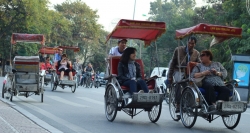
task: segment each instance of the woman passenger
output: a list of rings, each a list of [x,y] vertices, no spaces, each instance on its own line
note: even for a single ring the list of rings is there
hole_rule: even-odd
[[[137,92],[137,86],[140,90],[139,93],[148,92],[153,93],[153,91],[148,89],[148,88],[145,81],[142,78],[140,66],[136,61],[135,63],[136,53],[136,49],[132,47],[129,47],[125,49],[121,57],[121,59],[118,65],[118,75],[117,79],[121,86],[125,86],[129,88],[130,88],[129,92],[131,96],[134,92]]]
[[[58,69],[59,67],[58,71],[60,71],[60,80],[62,80],[64,76],[64,74],[66,71],[69,75],[70,80],[73,80],[72,70],[70,68],[70,63],[67,58],[67,56],[68,55],[64,54],[62,55],[62,59],[58,61]]]
[[[202,82],[202,86],[201,88],[205,89],[205,98],[208,104],[211,105],[209,108],[210,111],[215,109],[215,106],[216,100],[221,101],[228,101],[229,99],[230,94],[230,90],[226,87],[222,79],[225,79],[227,75],[227,71],[226,70],[221,64],[222,63],[211,61],[213,60],[213,56],[211,51],[207,50],[203,50],[200,55],[201,63],[197,64],[197,66],[193,68],[191,75],[191,77],[198,78],[204,76],[206,76],[205,77]],[[215,91],[218,92],[218,95],[216,99]]]

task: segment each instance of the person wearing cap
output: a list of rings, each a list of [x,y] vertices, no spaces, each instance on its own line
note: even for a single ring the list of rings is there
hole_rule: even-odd
[[[127,40],[125,39],[119,39],[118,42],[118,46],[114,47],[111,48],[109,54],[109,56],[121,56],[123,52],[126,48],[126,46]]]
[[[70,80],[73,80],[73,76],[72,71],[70,68],[70,64],[71,64],[67,58],[67,56],[68,55],[64,54],[62,55],[62,59],[58,61],[58,70],[60,73],[60,80],[62,80],[64,76],[64,74],[66,71],[69,75]]]
[[[58,50],[56,54],[55,52],[54,61],[55,63],[60,60],[61,60],[61,58],[63,50],[62,48],[58,48]]]
[[[174,52],[173,56],[170,63],[169,68],[167,79],[169,81],[165,81],[168,83],[172,85],[173,81],[178,82],[182,80],[184,78],[185,74],[184,72],[189,61],[194,62],[201,62],[200,59],[200,53],[195,49],[194,48],[196,45],[197,40],[194,36],[190,36],[187,41],[187,45],[185,46],[180,46],[175,49]],[[179,112],[179,108],[181,95],[180,84],[177,84],[175,88],[176,93],[175,97],[175,101],[177,104],[176,112]],[[180,68],[180,72],[179,70]]]

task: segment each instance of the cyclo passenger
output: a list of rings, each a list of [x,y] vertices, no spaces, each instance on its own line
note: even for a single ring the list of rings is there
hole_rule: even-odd
[[[191,77],[198,78],[205,76],[206,77],[202,80],[202,84],[201,88],[205,89],[205,100],[207,101],[208,105],[210,105],[208,109],[210,111],[215,110],[216,100],[221,101],[228,101],[230,96],[230,92],[229,88],[226,87],[222,79],[225,79],[227,75],[227,73],[226,69],[222,66],[220,62],[215,62],[211,60],[213,60],[213,56],[211,51],[207,50],[203,50],[205,51],[201,51],[201,56],[200,54],[201,62],[202,63],[197,64],[196,67],[193,68],[191,75]],[[216,97],[215,91],[218,92],[218,96]]]
[[[194,36],[192,36],[188,38],[188,41],[186,46],[180,46],[175,49],[174,52],[170,65],[168,73],[168,83],[173,84],[173,78],[175,82],[178,82],[185,78],[185,69],[187,68],[180,68],[181,70],[181,72],[179,72],[179,67],[180,67],[183,66],[187,66],[188,61],[196,62],[200,62],[199,53],[194,47],[195,47],[197,40]],[[180,111],[180,105],[181,91],[181,86],[185,87],[186,86],[184,82],[183,84],[176,84],[175,91],[175,101],[177,105],[176,109],[176,113]],[[178,59],[180,62],[180,66],[179,65]]]
[[[142,79],[141,70],[140,71],[140,66],[136,61],[135,63],[136,53],[136,49],[132,47],[129,47],[125,49],[121,57],[121,59],[118,65],[118,74],[117,79],[120,85],[123,86],[129,87],[129,93],[125,93],[130,97],[134,92],[138,92],[137,89],[138,88],[140,89],[139,93],[145,93],[143,92],[149,93],[147,92],[153,93],[153,91],[151,89],[150,92],[146,84],[145,80]]]
[[[60,71],[60,80],[62,80],[64,76],[64,74],[66,71],[69,75],[69,79],[72,80],[73,80],[73,78],[72,69],[70,68],[71,64],[71,63],[72,62],[68,61],[67,56],[68,55],[64,54],[62,55],[62,59],[58,61],[58,71]]]
[[[87,63],[89,64],[84,68],[83,73],[84,71],[83,77],[81,81],[81,85],[84,83],[82,82],[86,83],[87,79],[87,78],[91,78],[91,73],[94,73],[94,70],[91,63]]]
[[[50,61],[50,57],[46,57],[45,62],[46,63],[41,62],[42,64],[40,69],[42,70],[46,70],[45,71],[46,74],[51,73],[51,69],[52,70],[55,68],[51,65]]]

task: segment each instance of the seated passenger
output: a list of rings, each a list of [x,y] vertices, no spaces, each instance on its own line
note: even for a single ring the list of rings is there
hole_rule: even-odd
[[[62,60],[59,60],[58,63],[58,71],[60,71],[60,80],[62,80],[64,76],[64,74],[66,71],[69,75],[70,80],[73,80],[72,70],[70,68],[70,63],[67,58],[67,55],[65,54],[62,55]]]
[[[131,47],[129,47],[125,49],[121,57],[121,59],[118,65],[118,74],[117,79],[121,86],[125,86],[129,88],[130,89],[129,92],[131,96],[134,92],[137,92],[137,88],[140,90],[139,93],[148,92],[149,92],[149,90],[147,86],[145,81],[142,78],[140,67],[140,66],[136,61],[135,63],[136,53],[136,49]],[[154,91],[150,91],[151,94]]]
[[[45,62],[40,62],[40,70],[47,70],[44,72],[49,73],[51,73],[49,71],[54,69],[50,62],[50,57],[46,57],[46,58]]]
[[[229,88],[226,87],[222,79],[226,78],[227,74],[227,72],[225,68],[218,62],[213,62],[213,56],[210,50],[205,50],[203,51],[202,51],[200,56],[201,60],[201,63],[197,64],[197,66],[193,68],[191,75],[191,77],[198,78],[204,76],[206,77],[202,80],[202,86],[201,88],[205,89],[205,98],[208,104],[211,105],[209,109],[212,110],[216,109],[215,108],[216,99],[219,100],[220,101],[227,101],[229,100],[230,92]],[[218,94],[217,98],[216,97],[215,92],[215,91],[219,93]]]

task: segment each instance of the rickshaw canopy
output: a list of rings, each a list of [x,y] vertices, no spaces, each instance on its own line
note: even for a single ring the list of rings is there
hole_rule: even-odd
[[[223,42],[223,41],[233,37],[241,37],[242,35],[242,30],[241,28],[225,26],[201,23],[199,24],[189,28],[179,29],[181,30],[176,30],[176,39],[181,39],[189,35],[194,34],[204,34],[213,35],[215,37],[211,43],[210,46],[211,46],[218,43]]]
[[[166,26],[165,22],[161,22],[143,21],[133,20],[121,19],[118,23],[114,29],[108,36],[106,42],[111,38],[114,39],[138,39],[144,41],[145,45],[150,45],[151,42],[154,41],[163,34],[166,30]]]
[[[59,46],[56,48],[68,49],[73,50],[75,52],[79,52],[80,50],[80,48],[76,46]]]
[[[43,45],[45,44],[45,39],[44,35],[40,34],[31,34],[17,33],[13,33],[11,39],[11,44],[17,44],[15,43],[20,42],[35,43],[39,43]]]
[[[39,52],[39,53],[48,54],[55,54],[57,52],[58,48],[59,47],[44,47],[40,49]]]

